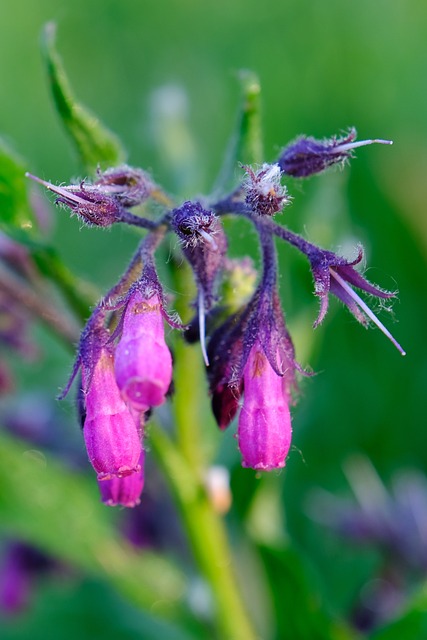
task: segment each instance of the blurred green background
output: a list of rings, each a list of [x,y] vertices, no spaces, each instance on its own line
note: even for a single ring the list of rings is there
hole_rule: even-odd
[[[317,590],[334,616],[345,616],[378,561],[374,552],[357,550],[328,534],[307,516],[305,504],[312,489],[321,487],[346,496],[350,491],[341,466],[353,452],[367,455],[386,482],[395,471],[409,467],[427,471],[426,399],[427,377],[426,339],[427,181],[427,4],[418,1],[266,0],[203,1],[189,0],[61,2],[57,0],[17,1],[2,7],[0,25],[0,133],[25,159],[31,172],[54,182],[67,182],[81,173],[73,152],[52,105],[39,50],[39,34],[46,21],[54,20],[58,26],[57,44],[77,96],[120,136],[128,150],[130,163],[151,170],[156,180],[172,193],[178,189],[185,195],[208,192],[219,169],[235,121],[239,99],[238,70],[251,68],[261,80],[266,160],[273,160],[282,146],[301,132],[323,138],[355,125],[360,139],[378,137],[392,139],[395,146],[362,148],[345,172],[333,171],[303,183],[290,180],[288,187],[295,200],[286,213],[286,224],[327,248],[346,250],[360,239],[367,251],[367,278],[385,288],[400,290],[392,314],[380,310],[380,316],[408,352],[404,360],[377,330],[365,331],[335,300],[325,324],[313,334],[310,328],[318,310],[307,265],[290,247],[280,248],[282,293],[299,360],[320,374],[303,381],[300,401],[294,412],[294,445],[285,472],[266,481],[253,482],[252,472],[239,469],[233,438],[226,436],[219,456],[232,466],[236,513],[245,513],[247,495],[274,484],[280,489],[281,514],[260,508],[254,515],[256,534],[263,543],[278,535],[280,517],[294,549],[302,553]],[[69,267],[104,290],[121,274],[135,242],[133,234],[121,229],[105,232],[81,228],[59,209],[55,214],[55,243]],[[154,134],[159,124],[155,97],[164,85],[179,87],[188,110],[188,124],[195,142],[185,148],[190,160],[193,156],[198,172],[177,176],[156,148]],[[50,598],[67,621],[70,607],[80,612],[78,628],[83,629],[92,617],[94,633],[80,638],[95,637],[102,625],[104,585],[87,583],[62,597],[46,587],[26,621],[47,638]],[[44,391],[55,396],[70,367],[70,355],[44,334],[46,358],[31,369],[20,368],[26,389],[37,390],[43,374]],[[26,637],[21,623],[8,623],[5,638]],[[165,631],[154,631],[140,637],[168,637]],[[243,253],[245,236],[237,236],[235,243]],[[124,607],[108,592],[125,620]],[[68,638],[66,628],[50,637]]]

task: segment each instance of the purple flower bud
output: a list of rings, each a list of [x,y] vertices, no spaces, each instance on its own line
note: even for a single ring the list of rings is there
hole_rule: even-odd
[[[245,366],[243,375],[244,393],[244,401],[239,418],[237,438],[240,450],[242,454],[242,466],[266,471],[283,467],[290,447],[292,432],[288,398],[284,388],[284,378],[278,375],[271,366],[258,341],[252,348]]]
[[[116,506],[120,505],[126,507],[132,508],[140,504],[140,498],[144,485],[144,451],[142,451],[139,459],[140,470],[123,477],[115,477],[105,480],[98,481],[98,485],[100,490],[102,502],[108,506]]]
[[[161,405],[164,401],[172,380],[172,359],[170,351],[165,342],[162,310],[162,306],[157,293],[149,295],[143,293],[140,289],[136,288],[130,296],[124,313],[122,335],[116,349],[115,360],[115,372],[117,384],[125,401],[131,404],[136,410],[144,411],[151,407]]]
[[[108,349],[102,348],[98,359],[91,374],[91,378],[85,400],[86,414],[83,431],[88,455],[92,465],[97,473],[99,481],[128,475],[140,471],[141,467],[139,462],[142,450],[139,431],[132,415],[122,398],[114,377],[114,370],[113,357]],[[86,388],[86,369],[82,367],[82,378],[83,388]]]
[[[205,210],[199,202],[186,201],[180,207],[174,210],[172,216],[172,227],[180,239],[184,249],[190,248],[194,248],[207,242],[212,245],[215,245],[214,237],[217,232],[218,219],[214,213],[209,210]]]
[[[301,136],[296,140],[288,145],[283,151],[278,160],[278,164],[284,174],[299,178],[304,178],[323,171],[334,164],[342,164],[347,160],[352,157],[352,150],[358,147],[369,145],[374,143],[387,144],[392,144],[392,142],[387,140],[374,139],[355,142],[357,134],[355,129],[351,128],[347,136],[339,138],[335,137],[325,140],[317,140],[312,137]]]
[[[98,171],[98,176],[93,186],[105,195],[114,197],[125,207],[131,207],[139,205],[149,198],[151,194],[156,188],[154,184],[146,173],[140,169],[133,168],[127,165],[123,165],[118,167],[109,169],[104,172]]]
[[[200,203],[188,201],[172,212],[172,227],[182,241],[184,254],[192,268],[197,282],[198,294],[198,309],[200,341],[205,363],[209,364],[205,346],[205,312],[210,310],[215,301],[218,277],[223,267],[224,259],[227,249],[227,240],[219,218],[211,211],[203,209]]]
[[[103,193],[102,190],[94,185],[87,184],[83,181],[78,185],[71,185],[63,187],[57,186],[43,180],[37,177],[27,173],[27,177],[31,178],[45,187],[57,195],[56,204],[64,205],[81,218],[87,224],[96,226],[107,227],[122,219],[122,207],[118,200],[112,196]]]
[[[220,429],[223,430],[228,427],[237,413],[239,406],[239,401],[242,390],[242,386],[236,386],[222,383],[216,386],[212,393],[212,410],[215,418]]]
[[[318,317],[314,324],[315,328],[321,323],[327,313],[329,293],[332,293],[341,300],[360,323],[367,325],[367,317],[374,322],[378,327],[390,340],[403,356],[405,351],[388,330],[355,291],[352,287],[356,287],[380,299],[388,299],[394,297],[397,293],[384,291],[378,287],[370,283],[358,272],[353,267],[363,259],[363,249],[359,245],[358,254],[355,260],[349,261],[331,252],[317,248],[312,245],[308,245],[309,249],[306,254],[310,258],[315,285],[315,294],[321,299],[321,305]]]
[[[281,177],[281,170],[278,164],[264,164],[259,172],[255,173],[250,166],[244,166],[246,173],[246,179],[243,183],[243,187],[246,194],[245,201],[252,211],[261,216],[267,215],[272,216],[276,213],[282,210],[285,205],[289,203],[290,199],[287,195],[286,187],[282,186],[280,181]]]
[[[245,326],[244,313],[237,313],[230,317],[215,330],[209,342],[208,353],[210,365],[207,371],[211,396],[212,411],[220,429],[227,428],[237,413],[242,389],[240,370],[243,348],[242,333]]]
[[[195,274],[199,288],[203,293],[205,308],[209,310],[215,299],[217,277],[223,265],[223,261],[227,248],[227,241],[220,220],[212,211],[204,210],[199,203],[185,202],[179,209],[174,210],[172,225],[183,244],[183,251]]]

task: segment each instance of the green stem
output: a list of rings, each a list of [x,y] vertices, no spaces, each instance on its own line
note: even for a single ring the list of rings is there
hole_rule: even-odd
[[[174,350],[175,359],[174,368],[175,390],[173,401],[177,441],[182,454],[195,473],[202,474],[206,463],[206,454],[201,429],[202,425],[207,422],[206,417],[210,408],[206,406],[207,392],[203,387],[205,375],[201,352],[198,345],[190,346],[181,340],[176,340]]]
[[[217,635],[221,640],[253,640],[257,637],[244,605],[235,575],[231,551],[224,522],[216,511],[206,491],[205,482],[206,472],[212,458],[213,440],[217,435],[209,407],[202,354],[198,345],[189,345],[178,336],[174,344],[174,373],[175,389],[173,400],[174,423],[176,436],[174,441],[158,428],[152,426],[150,441],[179,507],[193,553],[201,573],[210,587],[214,605],[214,612]],[[188,306],[194,287],[191,270],[185,264],[171,270],[173,290],[184,293],[176,299],[176,309],[185,322],[195,311]]]
[[[183,454],[166,434],[153,424],[151,430],[150,442],[170,484],[181,512],[194,555],[201,571],[210,586],[214,602],[218,636],[222,640],[255,640],[256,635],[243,604],[233,568],[232,555],[223,521],[215,511],[207,495],[204,485],[194,468],[188,463]]]

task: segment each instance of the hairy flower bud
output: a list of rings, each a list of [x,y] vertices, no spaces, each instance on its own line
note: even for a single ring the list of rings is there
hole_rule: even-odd
[[[301,136],[287,146],[283,151],[278,160],[278,164],[284,174],[299,178],[304,178],[321,172],[335,164],[342,164],[352,157],[352,150],[358,147],[376,143],[383,144],[392,144],[392,142],[387,140],[374,139],[355,142],[357,135],[356,129],[352,127],[346,136],[340,138],[334,137],[324,140],[318,140],[312,137]]]
[[[292,432],[288,398],[284,388],[284,379],[273,370],[260,345],[256,343],[251,350],[243,372],[244,394],[244,402],[240,413],[238,425],[238,442],[242,457],[242,466],[265,471],[283,467],[290,447]]]
[[[149,177],[144,171],[126,165],[122,165],[102,172],[98,171],[97,178],[93,185],[100,192],[108,196],[113,196],[125,207],[131,207],[136,206],[148,199],[155,188],[154,184]]]
[[[198,292],[198,305],[199,333],[202,351],[205,362],[208,366],[208,359],[205,344],[205,312],[210,310],[215,302],[218,277],[223,267],[224,259],[227,249],[227,240],[221,223],[218,217],[211,211],[203,209],[200,203],[188,201],[172,212],[172,227],[182,241],[184,254],[191,266],[196,279]]]
[[[113,196],[105,194],[98,188],[93,185],[87,184],[83,181],[78,185],[71,185],[63,187],[57,186],[43,180],[37,177],[27,173],[26,176],[36,181],[57,195],[56,204],[60,204],[66,206],[74,213],[78,215],[86,224],[103,227],[108,227],[122,219],[122,206]]]
[[[129,403],[135,410],[144,411],[151,407],[161,405],[164,401],[172,380],[172,357],[164,338],[164,328],[159,295],[155,293],[149,297],[143,294],[139,289],[135,289],[130,297],[124,313],[122,335],[116,349],[115,358],[115,372],[117,384],[125,401]]]
[[[243,183],[243,187],[246,195],[245,201],[252,211],[261,216],[267,215],[272,216],[276,213],[282,210],[285,205],[289,203],[290,199],[287,195],[286,187],[282,186],[280,181],[281,177],[281,170],[279,164],[264,164],[259,172],[254,172],[251,167],[245,165],[246,179]]]

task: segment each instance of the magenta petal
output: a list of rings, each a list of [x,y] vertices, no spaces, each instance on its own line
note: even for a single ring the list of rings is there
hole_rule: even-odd
[[[289,407],[283,403],[274,407],[242,408],[239,420],[238,436],[239,446],[242,456],[242,466],[267,471],[284,467],[286,458],[290,447],[292,434]]]
[[[144,452],[142,451],[139,462],[141,467],[140,470],[122,477],[116,477],[106,480],[98,481],[102,501],[109,506],[117,506],[119,505],[132,508],[140,504],[140,498],[144,485]]]
[[[244,403],[239,418],[237,438],[242,456],[242,466],[260,470],[270,470],[283,467],[290,447],[292,434],[291,419],[288,402],[284,388],[284,379],[275,373],[257,342],[250,353],[244,372]]]
[[[141,454],[141,447],[140,436],[134,419],[127,406],[121,397],[114,376],[112,357],[105,349],[96,365],[86,398],[86,417],[84,425],[84,436],[88,455],[93,467],[98,474],[98,479],[105,479],[124,476],[139,471],[140,467],[139,459]]]
[[[139,411],[143,411],[163,403],[172,379],[172,358],[164,338],[164,329],[160,303],[157,294],[146,300],[140,291],[136,291],[131,298],[125,311],[122,336],[116,350],[115,359],[115,374],[117,383],[123,398]]]

